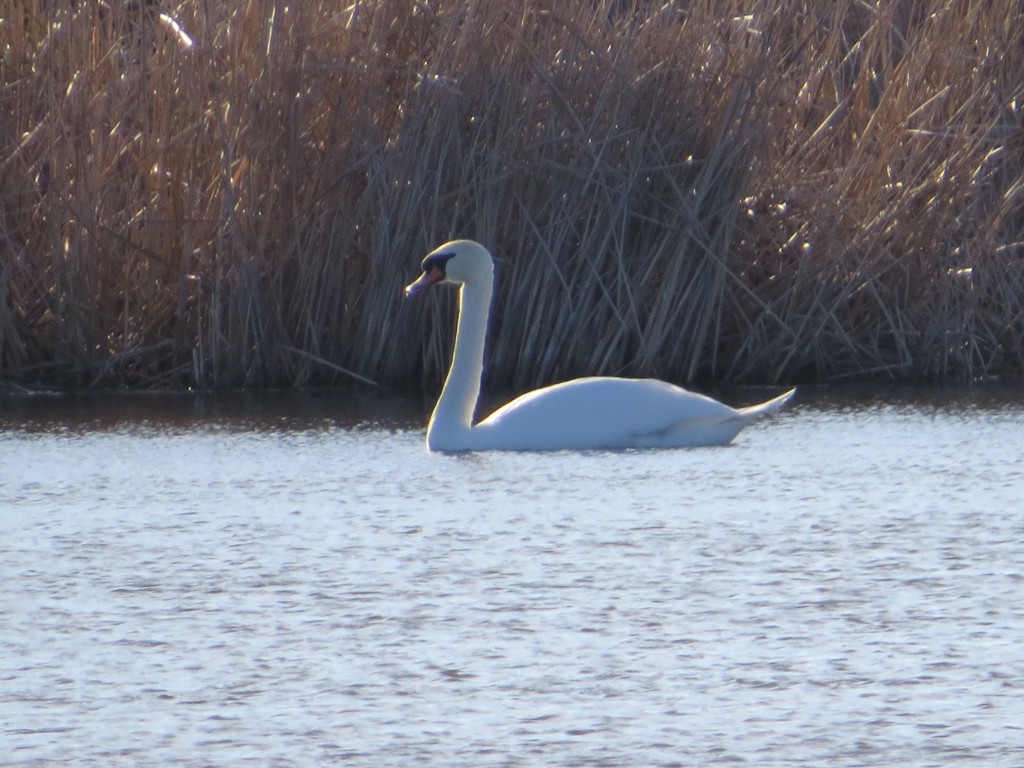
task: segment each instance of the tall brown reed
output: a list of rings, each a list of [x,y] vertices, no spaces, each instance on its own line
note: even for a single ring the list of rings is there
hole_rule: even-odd
[[[765,145],[746,200],[748,236],[738,243],[737,256],[748,270],[738,292],[755,291],[764,310],[738,321],[731,332],[748,343],[722,370],[723,375],[743,377],[765,369],[817,378],[857,375],[964,377],[1022,370],[1024,305],[1020,288],[1024,250],[1021,190],[1024,142],[1021,9],[1008,3],[892,3],[871,11],[865,4],[841,3],[795,46],[781,74],[793,99],[788,109],[777,111]],[[776,268],[764,264],[769,254],[786,265],[787,288],[767,286]]]
[[[0,375],[8,381],[159,386],[303,385],[369,379],[391,384],[438,380],[450,351],[452,299],[443,297],[407,305],[399,294],[425,250],[452,236],[480,238],[499,256],[499,291],[488,359],[490,383],[520,386],[587,372],[769,382],[877,376],[962,378],[1024,371],[1024,13],[1014,0],[928,0],[883,4],[802,0],[659,3],[584,0],[306,2],[185,0],[164,6],[24,0],[0,20]],[[172,17],[196,42],[188,48],[167,19]]]

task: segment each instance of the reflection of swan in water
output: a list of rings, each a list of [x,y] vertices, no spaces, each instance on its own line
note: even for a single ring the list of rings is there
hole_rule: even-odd
[[[687,447],[728,444],[747,424],[787,403],[795,389],[759,405],[735,409],[702,395],[659,380],[600,377],[579,378],[533,391],[516,398],[474,426],[471,421],[480,391],[485,338],[493,286],[493,261],[487,250],[475,241],[455,240],[436,249],[423,260],[421,277],[405,289],[407,297],[436,282],[459,284],[459,312],[454,353],[449,373],[426,430],[429,450],[450,451],[496,450],[566,450]]]

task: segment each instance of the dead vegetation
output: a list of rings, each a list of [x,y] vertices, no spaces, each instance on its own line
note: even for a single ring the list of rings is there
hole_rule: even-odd
[[[406,304],[399,293],[426,251],[451,236],[479,238],[500,257],[498,303],[489,356],[490,384],[520,386],[591,372],[770,383],[876,377],[962,379],[1024,373],[1024,12],[1016,0],[914,0],[902,3],[807,0],[727,2],[396,0],[286,3],[270,0],[152,4],[22,0],[0,15],[0,380],[77,386],[298,386],[368,379],[392,385],[436,381],[446,367],[450,342],[451,298]]]

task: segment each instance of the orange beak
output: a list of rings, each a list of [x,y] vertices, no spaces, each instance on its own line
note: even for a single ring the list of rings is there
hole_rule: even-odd
[[[444,271],[435,267],[426,271],[414,282],[404,288],[404,293],[407,298],[411,297],[425,288],[441,280],[444,276]]]

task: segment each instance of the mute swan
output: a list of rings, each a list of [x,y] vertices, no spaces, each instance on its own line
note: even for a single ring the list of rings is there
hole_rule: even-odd
[[[659,380],[604,377],[579,378],[532,391],[508,403],[474,426],[472,421],[481,386],[484,347],[494,280],[492,255],[480,244],[469,240],[455,240],[437,248],[422,260],[422,275],[404,290],[408,298],[434,283],[445,282],[459,285],[459,311],[453,360],[441,393],[427,426],[426,441],[430,451],[516,450],[521,451],[691,447],[728,444],[744,426],[787,403],[795,389],[759,405],[735,409],[707,397]]]

